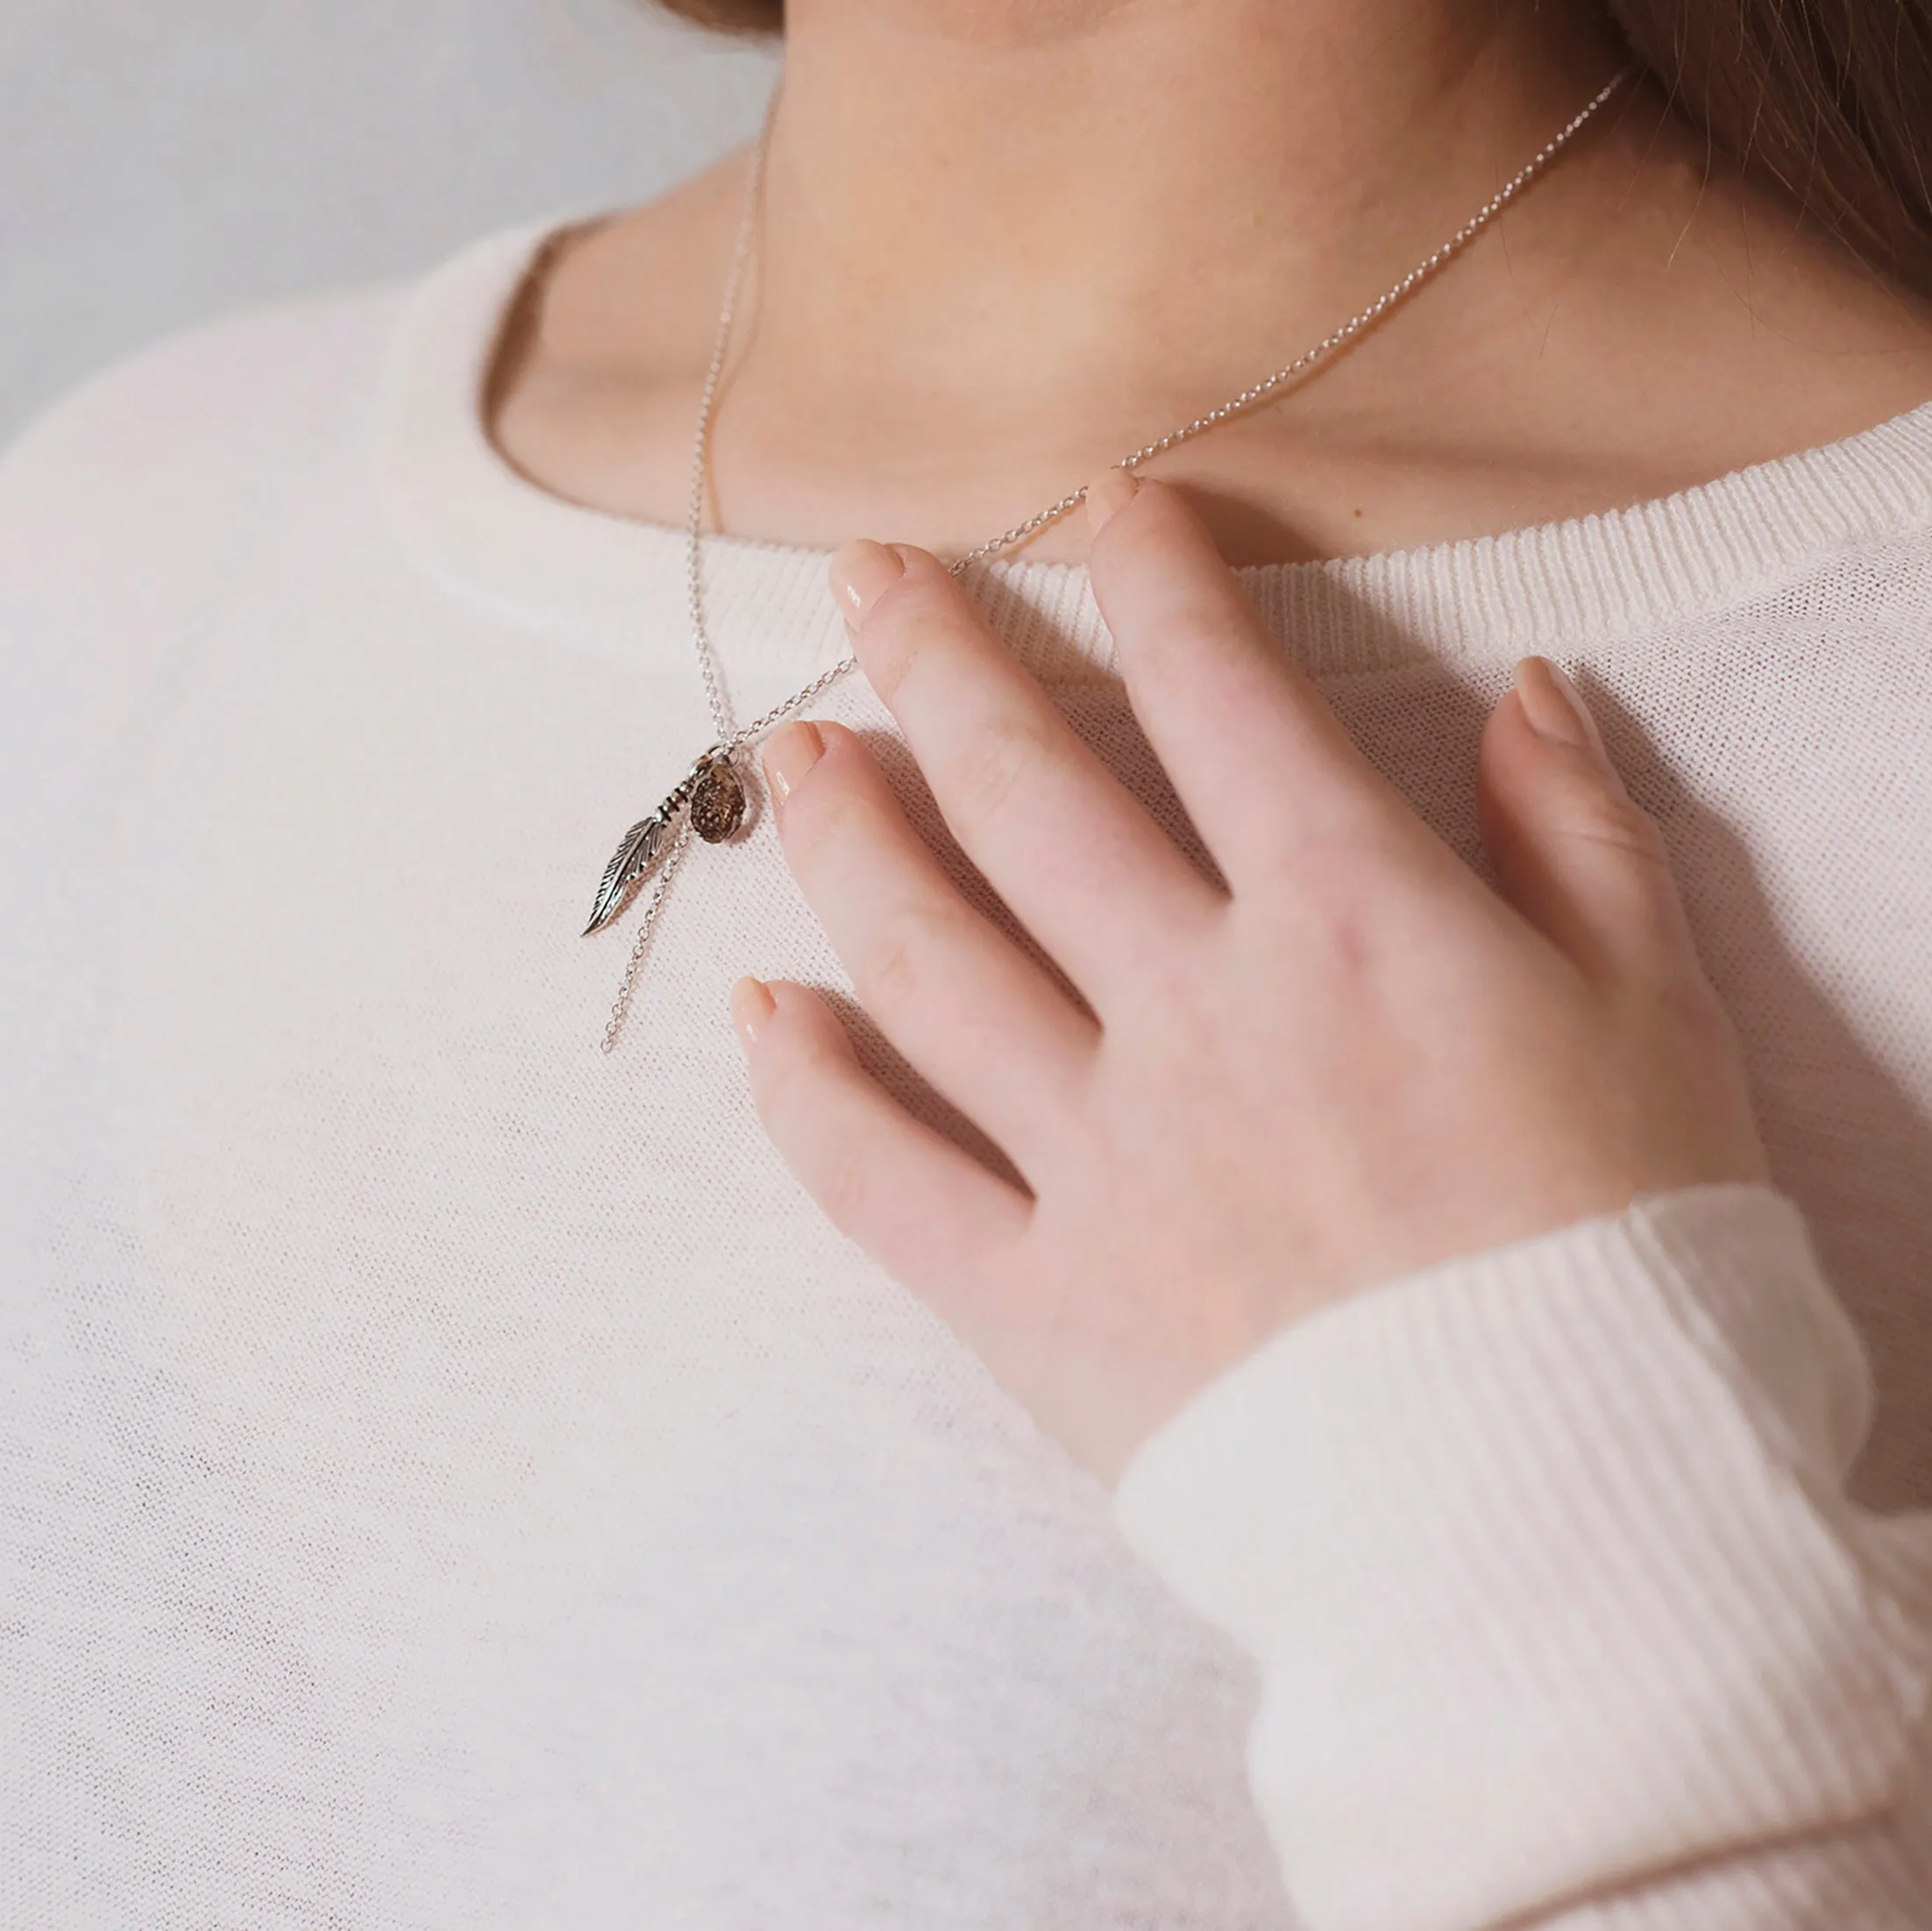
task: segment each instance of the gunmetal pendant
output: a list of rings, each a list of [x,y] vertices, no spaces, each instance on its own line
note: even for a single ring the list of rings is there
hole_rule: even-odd
[[[689,806],[692,829],[707,843],[717,844],[728,839],[738,830],[745,816],[747,799],[744,786],[728,753],[704,763],[693,788]]]
[[[720,745],[707,752],[653,813],[630,827],[618,845],[600,880],[585,936],[605,927],[624,910],[638,884],[655,869],[670,847],[679,815],[689,810],[691,827],[708,844],[728,839],[742,824],[747,805],[746,792],[728,749]]]

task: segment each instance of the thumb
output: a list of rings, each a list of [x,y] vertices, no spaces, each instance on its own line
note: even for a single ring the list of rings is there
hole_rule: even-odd
[[[1588,978],[1606,988],[1623,980],[1648,983],[1701,973],[1657,821],[1630,798],[1604,748],[1599,731],[1576,685],[1551,661],[1533,655],[1518,662],[1514,687],[1499,704],[1484,730],[1478,764],[1477,801],[1483,839],[1506,899],[1569,956]]]

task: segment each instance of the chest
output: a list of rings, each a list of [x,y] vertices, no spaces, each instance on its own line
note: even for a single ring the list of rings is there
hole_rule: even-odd
[[[48,1587],[75,1587],[91,1563],[134,1578],[105,1624],[145,1707],[245,1818],[312,1846],[336,1899],[407,1867],[457,1922],[509,1921],[521,1886],[586,1925],[617,1920],[639,1889],[708,1923],[1137,1925],[1282,1921],[1239,1768],[1251,1687],[1245,1664],[1184,1619],[1116,1544],[1105,1506],[934,1321],[824,1229],[765,1147],[746,1099],[724,996],[739,971],[838,982],[762,818],[682,876],[617,1053],[596,1050],[632,926],[578,937],[613,834],[684,770],[707,734],[681,660],[663,676],[502,639],[367,640],[322,611],[272,655],[218,635],[118,763],[90,926],[96,1162],[75,1245],[49,1278],[68,1334],[67,1426],[95,1402],[147,1498],[131,1517],[109,1484]],[[1898,768],[1772,684],[1743,706],[1703,658],[1659,652],[1585,678],[1630,784],[1665,823],[1706,959],[1740,1025],[1779,1181],[1805,1205],[1838,1286],[1876,1346],[1882,1408],[1865,1480],[1884,1501],[1931,1493],[1932,1318],[1920,1272],[1932,1245],[1932,895],[1918,873],[1927,827]],[[1471,786],[1477,732],[1509,671],[1423,664],[1331,682],[1343,719],[1445,838],[1477,861]],[[1095,678],[1062,693],[1079,727],[1171,818],[1116,686]],[[1849,719],[1879,707],[1883,666],[1852,661],[1837,685]],[[863,729],[884,725],[862,689],[830,706]],[[245,1762],[221,1708],[254,1709]]]

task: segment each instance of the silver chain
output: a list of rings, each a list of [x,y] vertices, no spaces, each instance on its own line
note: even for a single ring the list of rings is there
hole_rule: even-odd
[[[687,583],[692,630],[720,747],[735,751],[765,734],[856,664],[850,654],[757,719],[735,733],[723,696],[705,615],[702,589],[702,512],[715,400],[726,362],[744,273],[755,238],[774,111],[767,110],[748,168],[744,202],[694,437],[686,527]],[[1370,304],[1312,347],[1214,408],[1119,459],[1112,467],[1131,471],[1250,409],[1363,333],[1445,266],[1533,182],[1635,71],[1634,63],[1622,69],[1450,238]],[[1083,504],[1088,489],[1083,486],[956,558],[947,567],[955,578],[973,565],[1027,540]]]
[[[600,1041],[602,1052],[607,1055],[614,1052],[627,1017],[635,986],[645,961],[654,928],[674,878],[689,849],[693,836],[688,823],[680,827],[674,844],[663,863],[643,911],[631,951]]]
[[[692,635],[715,735],[707,759],[730,759],[829,687],[857,664],[849,653],[748,724],[735,729],[704,612],[703,519],[714,412],[734,331],[744,277],[758,231],[763,188],[778,96],[775,93],[756,139],[747,171],[742,207],[698,414],[692,455],[685,530],[687,598]],[[1634,63],[1622,69],[1452,236],[1374,302],[1308,350],[1215,408],[1119,459],[1113,467],[1132,471],[1257,406],[1293,380],[1310,372],[1382,318],[1459,254],[1536,180],[1636,70]],[[690,826],[685,822],[664,857],[602,1041],[606,1054],[614,1047],[668,889],[690,846]],[[1088,493],[1083,486],[955,559],[947,566],[952,576],[1023,543],[1082,506]]]

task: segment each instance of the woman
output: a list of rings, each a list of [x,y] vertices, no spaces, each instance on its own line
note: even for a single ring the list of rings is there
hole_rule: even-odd
[[[762,196],[740,154],[647,209],[486,240],[411,288],[309,302],[204,330],[101,380],[27,434],[0,473],[9,674],[9,1484],[5,1915],[39,1925],[948,1927],[1909,1926],[1932,1912],[1927,1734],[1931,1042],[1922,660],[1932,562],[1932,226],[1921,171],[1932,29],[1921,8],[1843,8],[1786,39],[1779,9],[1630,4],[1622,26],[1647,60],[1453,260],[1270,401],[1126,474],[1105,469],[1291,360],[1426,259],[1620,72],[1619,28],[1586,11],[1433,0],[795,0]],[[674,891],[616,868],[622,925],[577,936],[613,835],[663,799]],[[678,827],[737,817],[701,752],[777,710],[744,828],[704,850]],[[956,583],[941,567],[1092,475],[1087,506]],[[712,428],[695,629],[679,518],[700,407]],[[1825,1274],[1874,1345],[1879,1403],[1864,1459],[1865,1371]],[[742,233],[749,269],[718,387],[711,355]],[[786,1179],[780,1153],[876,1260],[863,1259]]]

